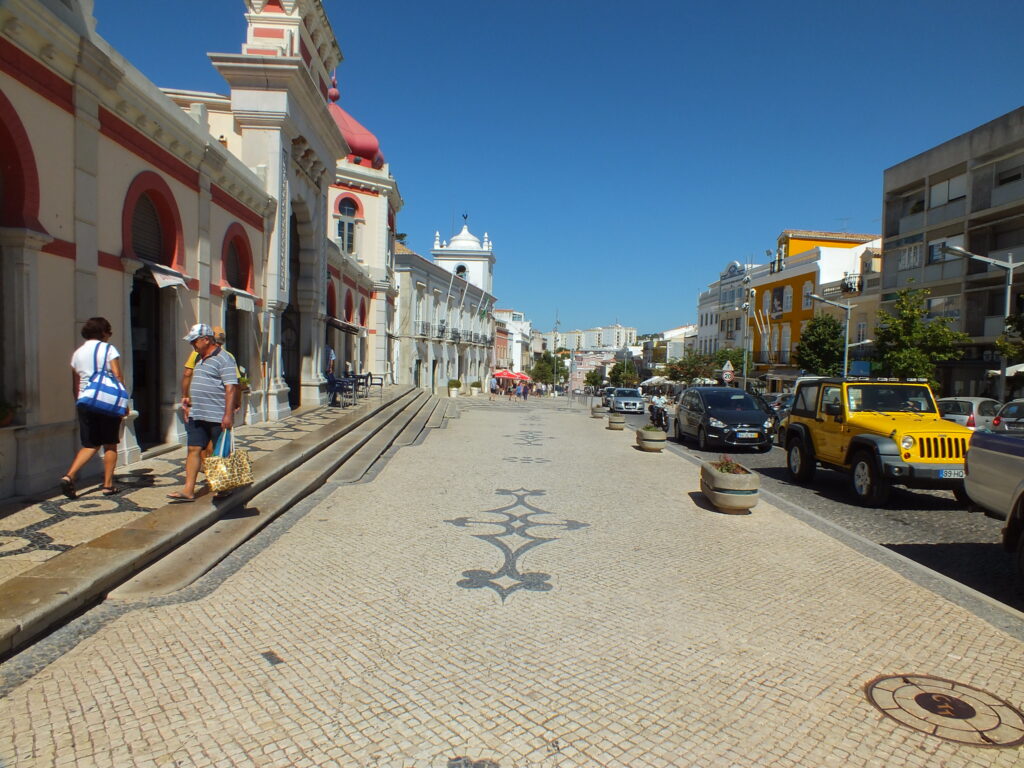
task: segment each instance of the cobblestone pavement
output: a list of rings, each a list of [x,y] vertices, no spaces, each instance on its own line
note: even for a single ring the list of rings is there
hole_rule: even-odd
[[[377,766],[389,768],[506,768],[530,766],[1020,766],[1024,760],[1021,748],[982,748],[926,734],[904,723],[1006,742],[1024,734],[1017,712],[1024,701],[1024,644],[888,568],[763,502],[748,516],[721,515],[703,505],[695,464],[671,453],[646,454],[634,449],[632,432],[614,432],[558,399],[515,404],[460,399],[460,417],[419,445],[400,449],[370,483],[325,488],[204,579],[186,601],[144,604],[96,621],[97,627],[0,700],[0,758],[7,766]],[[957,686],[929,692],[922,674],[957,681]],[[889,716],[867,701],[865,686],[882,675],[873,690]]]
[[[970,511],[947,491],[912,490],[896,487],[884,509],[863,508],[852,501],[848,475],[820,468],[811,483],[803,486],[791,482],[786,471],[784,450],[777,447],[767,454],[743,452],[738,455],[741,461],[761,474],[762,487],[854,533],[895,551],[1020,611],[1024,611],[1024,583],[1017,579],[1013,556],[1002,548],[1001,533],[1004,522]],[[703,459],[710,455],[718,456],[722,450],[701,452],[691,440],[680,445],[672,444],[670,449]],[[637,424],[647,423],[644,417],[629,416],[629,420]]]
[[[117,468],[114,479],[123,492],[111,497],[102,496],[99,481],[80,483],[77,499],[68,499],[56,491],[50,496],[36,496],[0,505],[0,582],[10,579],[63,552],[124,525],[166,504],[166,494],[184,484],[185,447],[180,447],[159,456]],[[336,408],[318,407],[299,412],[284,420],[240,427],[235,430],[236,444],[248,450],[253,461],[285,445],[291,440],[329,424],[345,411]]]

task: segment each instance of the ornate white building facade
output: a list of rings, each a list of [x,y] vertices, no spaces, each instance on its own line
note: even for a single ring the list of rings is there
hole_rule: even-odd
[[[97,34],[91,0],[9,0],[0,5],[0,338],[0,400],[16,405],[12,423],[0,426],[0,498],[52,487],[78,445],[74,403],[67,390],[68,364],[83,321],[96,314],[110,319],[133,405],[119,449],[121,463],[137,460],[144,450],[177,444],[184,434],[177,406],[182,365],[190,349],[180,338],[197,321],[226,327],[228,347],[249,376],[248,420],[280,419],[296,406],[325,402],[322,352],[332,317],[353,341],[339,344],[353,367],[385,372],[390,358],[395,293],[390,242],[401,199],[379,151],[368,160],[359,125],[331,101],[330,74],[342,56],[320,0],[245,0],[247,30],[241,53],[209,55],[231,88],[227,95],[158,89]],[[355,247],[347,250],[336,243],[340,218],[351,224]]]
[[[494,362],[495,325],[494,317],[493,272],[495,261],[492,243],[486,233],[482,242],[465,227],[448,242],[442,242],[437,232],[430,259],[426,259],[398,243],[395,268],[399,291],[397,318],[398,348],[395,367],[397,382],[440,393],[447,391],[448,380],[459,379],[464,389],[478,381],[485,386]]]

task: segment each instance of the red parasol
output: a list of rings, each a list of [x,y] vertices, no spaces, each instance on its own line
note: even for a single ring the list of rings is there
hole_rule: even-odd
[[[517,374],[507,370],[500,370],[493,373],[494,378],[503,379],[501,378],[510,379],[517,378]]]
[[[531,377],[526,374],[522,372],[516,372],[512,374],[514,378],[525,381],[530,381]]]

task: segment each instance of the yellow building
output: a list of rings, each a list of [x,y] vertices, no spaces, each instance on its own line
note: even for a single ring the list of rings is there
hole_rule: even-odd
[[[807,323],[822,306],[810,298],[823,285],[835,283],[850,275],[858,275],[865,271],[862,260],[871,247],[879,248],[876,235],[796,230],[785,230],[779,235],[777,251],[767,269],[754,277],[751,286],[754,292],[749,313],[754,360],[758,376],[764,380],[768,392],[787,391],[800,372],[793,359],[793,352]]]

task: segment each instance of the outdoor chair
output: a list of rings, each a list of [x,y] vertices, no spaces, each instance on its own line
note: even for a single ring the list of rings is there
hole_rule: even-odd
[[[331,402],[337,397],[339,405],[343,407],[347,404],[355,405],[356,401],[356,392],[355,379],[350,377],[344,378],[332,377],[328,382],[328,390],[331,395]]]
[[[384,377],[383,375],[375,375],[369,372],[366,374],[367,378],[367,389],[368,393],[374,387],[379,387],[379,394],[382,400],[383,395]]]

